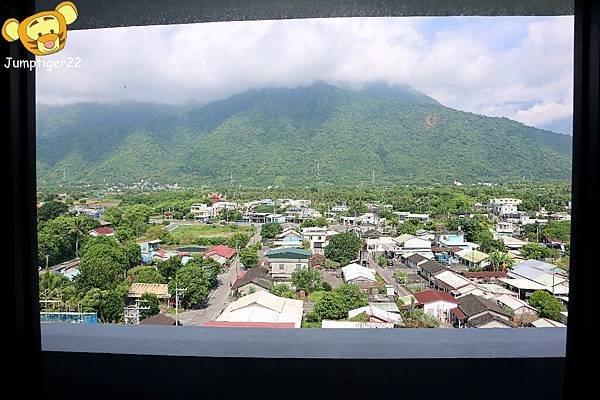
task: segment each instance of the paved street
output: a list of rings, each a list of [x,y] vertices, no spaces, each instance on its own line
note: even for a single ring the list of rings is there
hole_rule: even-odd
[[[373,259],[369,254],[365,256],[369,263],[370,267],[375,269],[383,279],[386,283],[393,286],[395,292],[400,296],[407,296],[411,293],[405,288],[397,283],[393,275],[395,272],[401,269],[397,267],[389,267],[383,268],[376,262]]]
[[[219,276],[219,282],[218,286],[211,294],[208,300],[208,304],[205,308],[196,310],[182,311],[178,312],[178,319],[182,325],[193,325],[198,326],[203,324],[218,317],[232,299],[229,295],[230,291],[230,286],[236,279],[237,274],[244,268],[236,255],[230,266],[224,273]],[[260,226],[257,226],[256,232],[251,238],[249,244],[257,243],[261,240],[260,231]]]

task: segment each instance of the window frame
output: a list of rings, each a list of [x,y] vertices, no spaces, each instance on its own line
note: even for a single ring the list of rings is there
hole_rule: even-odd
[[[574,128],[573,132],[572,227],[571,265],[584,266],[570,271],[569,323],[567,328],[565,397],[576,386],[592,384],[576,374],[576,364],[592,357],[584,347],[592,332],[588,315],[592,315],[592,292],[596,274],[592,267],[595,263],[593,232],[600,226],[600,217],[595,209],[600,200],[595,182],[600,182],[599,104],[600,80],[600,32],[600,3],[588,0],[563,1],[559,0],[505,1],[500,5],[494,1],[455,0],[442,2],[405,0],[398,4],[386,1],[333,1],[326,3],[314,0],[302,2],[257,0],[253,1],[231,0],[226,3],[183,0],[167,2],[142,0],[132,3],[116,0],[107,0],[104,7],[98,7],[98,2],[77,1],[81,15],[94,15],[76,22],[73,29],[84,29],[162,23],[187,23],[215,21],[350,16],[517,15],[575,15]],[[34,376],[42,373],[42,337],[39,323],[36,218],[35,75],[34,71],[2,69],[1,76],[5,109],[8,115],[2,149],[9,214],[7,277],[10,284],[5,294],[8,301],[11,348],[18,349],[19,357],[30,361],[30,371]],[[54,8],[54,1],[12,0],[0,5],[0,16],[23,18],[38,10]],[[2,56],[33,61],[34,57],[18,45],[8,45],[4,40],[0,46]],[[60,358],[74,355],[45,352]]]

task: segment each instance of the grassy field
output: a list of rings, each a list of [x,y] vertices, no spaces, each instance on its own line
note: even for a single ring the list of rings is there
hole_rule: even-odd
[[[251,236],[254,232],[255,228],[250,226],[226,225],[183,225],[170,232],[170,235],[181,244],[187,244],[192,243],[197,239],[203,237],[229,237],[237,233],[243,233]]]

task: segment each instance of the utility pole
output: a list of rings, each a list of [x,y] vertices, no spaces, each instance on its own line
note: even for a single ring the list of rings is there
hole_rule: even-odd
[[[187,289],[180,289],[178,288],[177,277],[176,278],[175,290],[176,298],[176,306],[175,315],[176,325],[174,326],[178,326],[178,316],[179,298],[179,293],[187,291]]]

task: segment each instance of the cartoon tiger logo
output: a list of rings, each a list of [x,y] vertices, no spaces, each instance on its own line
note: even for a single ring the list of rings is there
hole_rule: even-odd
[[[12,18],[5,21],[2,27],[2,36],[9,42],[13,42],[19,39],[23,45],[28,51],[37,56],[44,56],[54,54],[60,51],[65,47],[67,36],[67,26],[71,24],[77,19],[78,11],[74,3],[66,1],[59,4],[54,10],[41,12],[31,16],[20,22],[16,19]]]

